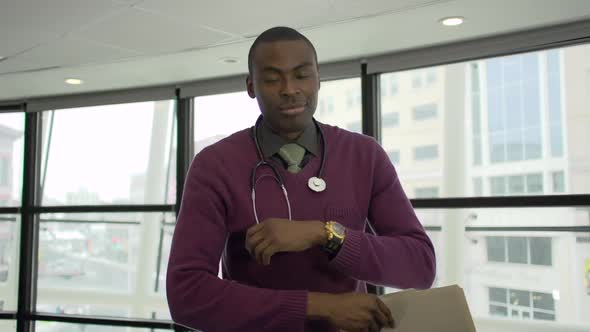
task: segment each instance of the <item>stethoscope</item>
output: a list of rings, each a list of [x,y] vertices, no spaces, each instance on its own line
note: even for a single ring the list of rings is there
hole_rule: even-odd
[[[262,118],[263,117],[259,117],[252,129],[253,138],[257,151],[260,160],[254,167],[251,174],[251,192],[254,215],[257,225],[259,221],[256,208],[256,185],[259,180],[270,175],[262,176],[256,180],[256,173],[259,168],[266,166],[272,170],[275,179],[281,188],[287,205],[289,220],[292,220],[292,215],[290,202],[286,188],[282,177],[276,168],[264,158],[258,139],[257,132],[257,128]],[[326,183],[323,177],[326,155],[326,143],[322,128],[314,118],[313,120],[314,124],[318,131],[320,136],[322,152],[321,164],[317,176],[311,177],[308,181],[308,187],[315,192],[323,192],[326,188]]]

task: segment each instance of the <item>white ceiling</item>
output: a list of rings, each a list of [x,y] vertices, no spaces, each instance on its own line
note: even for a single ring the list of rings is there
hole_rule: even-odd
[[[279,0],[215,0],[59,0],[45,1],[23,0],[0,0],[0,57],[5,57],[0,63],[0,100],[12,100],[36,97],[169,84],[238,74],[247,72],[247,51],[255,36],[267,28],[281,24],[297,28],[315,43],[321,63],[350,59],[359,59],[367,56],[558,24],[590,18],[590,0],[318,0],[283,1]],[[443,27],[438,22],[440,18],[455,15],[466,16],[466,23],[458,27]],[[80,78],[86,82],[80,86],[69,86],[63,80],[70,77]],[[219,60],[225,57],[234,57],[240,61],[235,64],[226,64]]]

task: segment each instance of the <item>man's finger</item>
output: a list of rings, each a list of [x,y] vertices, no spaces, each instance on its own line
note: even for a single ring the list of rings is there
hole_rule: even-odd
[[[253,249],[262,242],[265,238],[262,233],[259,232],[249,238],[246,238],[245,245],[246,248],[252,256],[253,253]]]
[[[262,257],[262,255],[265,249],[273,243],[270,240],[266,239],[263,241],[254,248],[254,257],[257,262],[261,264],[263,264]]]
[[[385,312],[383,312],[383,308],[382,308],[378,305],[376,309],[372,311],[375,321],[378,323],[380,328],[385,327],[390,325],[390,322]]]
[[[265,265],[269,265],[270,263],[271,258],[276,252],[276,248],[272,245],[270,245],[263,250],[262,255],[262,264]]]
[[[264,223],[259,223],[249,228],[246,233],[246,238],[250,237],[251,236],[264,228]]]
[[[377,303],[380,309],[380,310],[387,318],[388,323],[385,325],[392,328],[395,327],[395,323],[394,319],[390,310],[381,300],[382,299],[377,298]]]

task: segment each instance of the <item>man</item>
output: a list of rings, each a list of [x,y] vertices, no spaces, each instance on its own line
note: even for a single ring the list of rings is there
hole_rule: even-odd
[[[316,52],[310,40],[291,28],[277,27],[264,32],[254,41],[249,54],[249,73],[246,84],[249,96],[257,99],[262,115],[255,127],[243,130],[205,149],[194,158],[188,174],[172,245],[167,278],[167,294],[172,317],[179,324],[205,331],[377,331],[394,325],[392,314],[377,297],[366,293],[366,282],[400,288],[426,288],[431,286],[435,273],[435,258],[432,244],[418,221],[387,155],[374,139],[324,124],[316,124],[313,119],[320,85]],[[219,261],[223,254],[223,280],[217,278]],[[377,235],[364,233],[367,219]],[[256,167],[262,159],[267,162]],[[285,191],[278,184],[284,183]]]

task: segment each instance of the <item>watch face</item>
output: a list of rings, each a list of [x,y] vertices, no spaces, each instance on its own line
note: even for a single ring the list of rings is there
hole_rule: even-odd
[[[333,230],[336,234],[339,237],[343,237],[345,234],[345,228],[340,224],[336,222],[334,222],[333,225]]]

